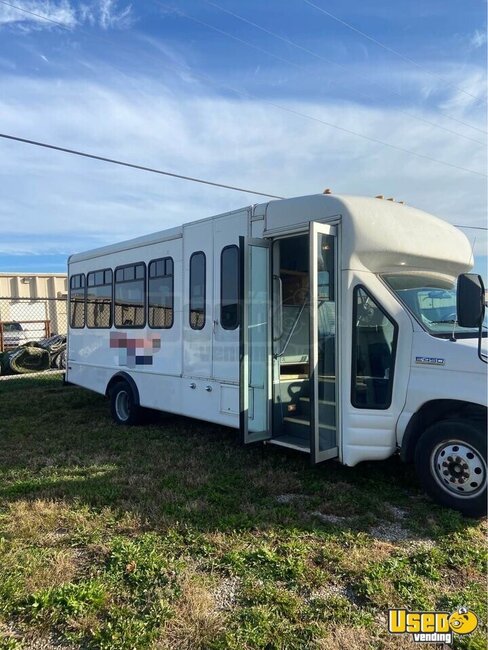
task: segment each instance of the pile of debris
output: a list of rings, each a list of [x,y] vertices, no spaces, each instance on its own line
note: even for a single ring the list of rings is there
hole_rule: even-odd
[[[24,374],[32,372],[37,372],[52,369],[62,369],[66,368],[66,336],[62,335],[55,335],[40,341],[29,341],[14,349],[7,352],[0,353],[0,375]]]

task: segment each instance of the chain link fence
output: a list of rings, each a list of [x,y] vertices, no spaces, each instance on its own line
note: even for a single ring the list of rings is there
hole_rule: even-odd
[[[66,336],[68,325],[68,305],[66,297],[57,298],[49,297],[22,298],[12,297],[0,297],[0,379],[15,375],[52,370],[61,370],[65,365]]]

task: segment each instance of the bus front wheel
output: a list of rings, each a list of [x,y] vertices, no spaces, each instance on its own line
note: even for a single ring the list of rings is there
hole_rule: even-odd
[[[415,453],[415,463],[418,475],[425,489],[437,502],[457,510],[468,516],[477,517],[487,514],[487,450],[486,433],[474,423],[466,420],[446,420],[437,422],[426,429],[418,442]]]
[[[111,414],[115,423],[123,425],[136,425],[140,420],[141,410],[137,403],[132,389],[128,382],[124,381],[120,381],[114,385],[110,392],[110,398]]]

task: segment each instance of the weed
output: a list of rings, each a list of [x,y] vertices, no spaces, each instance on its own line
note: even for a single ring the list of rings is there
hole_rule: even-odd
[[[0,650],[19,650],[47,643],[98,650],[284,650],[360,650],[401,650],[409,640],[387,634],[386,609],[393,606],[450,611],[464,605],[479,615],[480,627],[469,637],[455,636],[455,647],[465,650],[484,649],[487,615],[485,602],[486,526],[435,505],[421,495],[412,470],[396,458],[351,469],[330,462],[310,469],[306,458],[271,448],[241,448],[233,430],[184,418],[167,417],[130,430],[111,424],[105,399],[76,387],[62,388],[59,378],[4,382],[0,394],[0,412],[9,414],[0,420]],[[396,540],[373,532],[402,525]],[[280,495],[293,495],[293,500],[279,500]]]

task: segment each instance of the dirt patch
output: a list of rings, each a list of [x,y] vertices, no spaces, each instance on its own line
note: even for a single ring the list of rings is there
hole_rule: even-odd
[[[290,494],[281,494],[276,497],[276,501],[280,504],[289,504],[298,502],[306,500],[308,497],[304,495],[298,494],[288,493]]]
[[[411,537],[411,533],[403,527],[397,522],[391,523],[383,522],[378,525],[371,528],[369,533],[377,540],[389,542],[399,542],[407,540]]]
[[[223,610],[231,609],[235,603],[241,582],[239,578],[234,577],[232,578],[224,578],[212,594],[215,602],[216,609]]]
[[[409,512],[406,510],[389,504],[385,504],[385,509],[391,514],[395,521],[393,522],[382,521],[377,525],[370,528],[370,533],[375,539],[386,542],[392,543],[396,543],[408,540],[412,538],[412,533],[401,524],[407,519]]]
[[[311,512],[311,517],[314,517],[323,523],[337,524],[341,524],[348,523],[351,519],[347,517],[343,517],[331,514],[324,514],[318,511]]]

